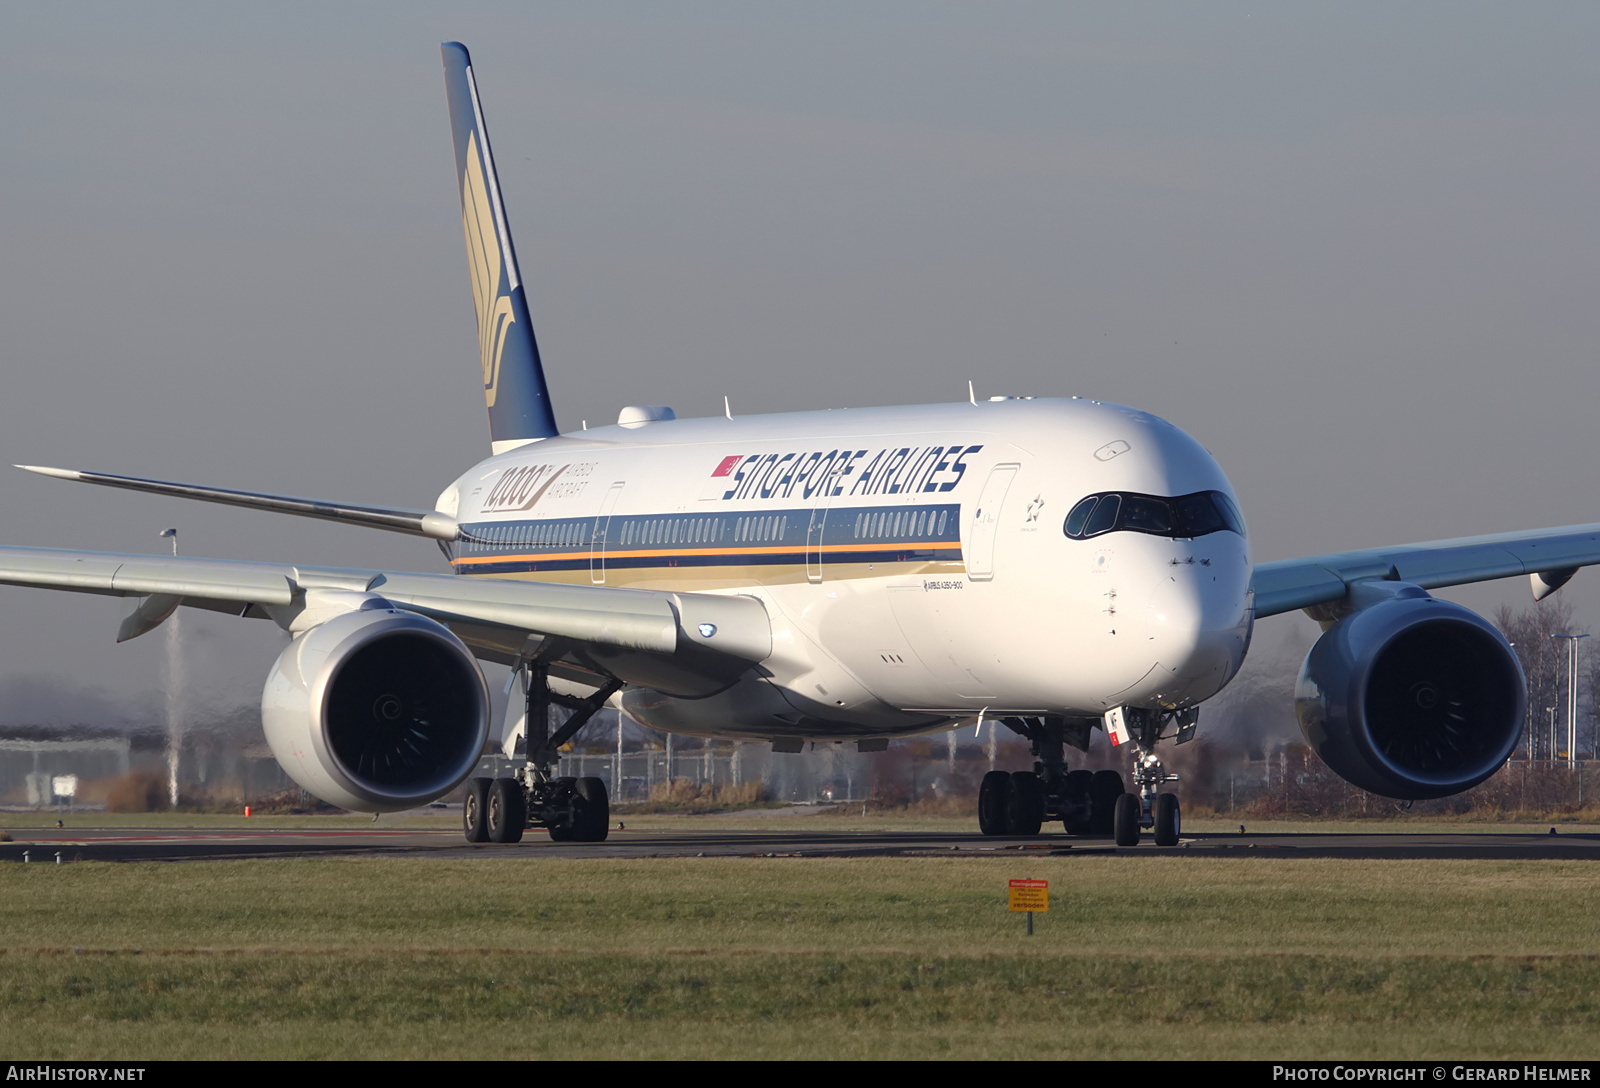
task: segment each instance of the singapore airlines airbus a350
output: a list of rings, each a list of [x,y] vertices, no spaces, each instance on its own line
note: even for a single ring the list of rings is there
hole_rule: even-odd
[[[294,637],[270,671],[261,700],[265,733],[278,762],[308,791],[341,808],[382,813],[423,804],[461,785],[489,747],[527,755],[513,777],[468,780],[464,828],[469,841],[516,842],[530,826],[563,840],[603,840],[610,820],[602,781],[556,777],[558,750],[603,705],[663,731],[764,741],[791,753],[807,742],[852,742],[871,752],[894,738],[996,719],[1032,741],[1033,769],[984,778],[977,813],[984,834],[1036,835],[1047,819],[1132,846],[1148,828],[1159,845],[1179,841],[1179,810],[1156,746],[1194,737],[1201,706],[1240,670],[1256,619],[1304,608],[1326,629],[1306,659],[1295,695],[1305,737],[1332,769],[1362,788],[1399,799],[1441,797],[1481,783],[1505,762],[1522,733],[1527,687],[1513,650],[1490,623],[1428,589],[1520,574],[1543,597],[1600,556],[1600,524],[1525,532],[1254,564],[1244,520],[1224,472],[1200,444],[1169,422],[1130,408],[1083,399],[1004,398],[939,405],[680,420],[666,407],[624,407],[615,425],[562,435],[555,425],[468,52],[447,42],[443,58],[493,454],[455,479],[428,511],[360,506],[35,466],[43,475],[405,532],[438,541],[453,573],[424,574],[15,548],[0,549],[0,582],[130,597],[119,641],[153,630],[182,605],[274,621]],[[1134,749],[1132,791],[1119,772],[1069,769],[1067,748],[1086,749],[1095,727]],[[493,733],[480,659],[510,665],[523,693]]]

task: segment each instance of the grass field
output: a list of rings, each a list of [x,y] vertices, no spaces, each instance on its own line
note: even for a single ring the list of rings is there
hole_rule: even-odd
[[[0,868],[0,1048],[5,1058],[322,1057],[1256,1057],[1594,1057],[1600,1050],[1600,891],[1592,862],[1358,861],[1093,857],[930,859],[425,860],[338,859],[148,864],[11,865]],[[1052,904],[1031,938],[1003,901],[1007,877],[1049,878]]]

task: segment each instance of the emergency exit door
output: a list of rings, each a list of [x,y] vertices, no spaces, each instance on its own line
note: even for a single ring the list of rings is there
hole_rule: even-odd
[[[1020,466],[1014,463],[998,465],[992,469],[970,518],[966,519],[967,530],[963,550],[968,578],[975,581],[989,581],[994,577],[996,541],[1006,497]]]

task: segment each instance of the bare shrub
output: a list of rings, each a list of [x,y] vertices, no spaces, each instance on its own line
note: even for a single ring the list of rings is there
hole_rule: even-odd
[[[735,785],[698,784],[686,779],[677,779],[670,783],[660,783],[652,789],[648,801],[614,806],[616,811],[627,813],[669,813],[698,814],[726,811],[766,804],[768,800],[763,783],[756,781]]]
[[[170,808],[166,776],[160,772],[153,770],[139,770],[130,772],[110,781],[105,794],[108,811],[118,813],[143,813],[165,811]]]

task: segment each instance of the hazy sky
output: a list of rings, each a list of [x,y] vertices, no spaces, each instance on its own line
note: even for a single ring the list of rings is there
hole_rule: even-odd
[[[488,447],[437,43],[457,38],[471,47],[559,421],[610,420],[624,403],[672,403],[681,415],[760,411],[963,399],[969,377],[982,394],[1082,395],[1132,404],[1169,418],[1212,448],[1238,488],[1261,558],[1600,519],[1593,472],[1600,273],[1600,8],[1592,4],[853,4],[0,5],[0,459],[421,507]],[[177,525],[187,554],[441,571],[434,546],[409,538],[53,482],[0,470],[0,543],[155,552],[159,529]],[[0,588],[0,678],[50,674],[129,698],[160,684],[161,636],[113,645],[120,602]],[[253,700],[282,636],[269,623],[197,617],[187,623],[194,665],[215,698]],[[1600,619],[1600,572],[1585,572],[1566,589],[1585,625]],[[1451,595],[1478,609],[1530,600],[1519,580]],[[1307,620],[1281,617],[1257,628],[1265,644]]]

